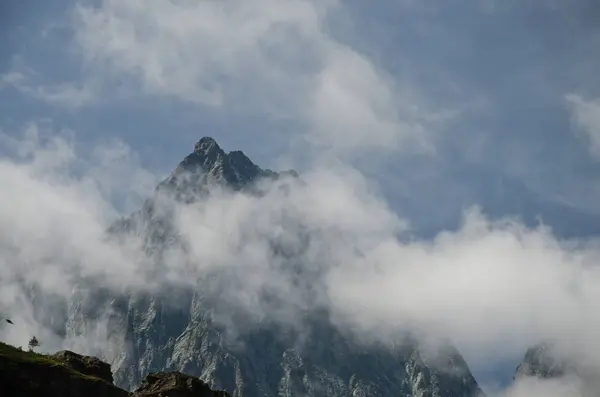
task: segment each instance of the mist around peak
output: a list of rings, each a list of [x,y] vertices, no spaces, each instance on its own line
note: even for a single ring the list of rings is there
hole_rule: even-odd
[[[0,212],[4,225],[10,225],[0,236],[3,249],[2,308],[16,324],[0,329],[3,339],[21,345],[23,335],[36,334],[44,343],[44,350],[71,347],[79,351],[117,359],[119,334],[112,334],[118,303],[97,307],[104,298],[125,293],[156,294],[175,309],[183,296],[201,284],[212,286],[202,292],[219,303],[216,309],[236,311],[240,315],[219,317],[234,339],[267,323],[302,331],[306,313],[325,308],[336,327],[365,344],[393,343],[395,333],[409,331],[433,347],[440,340],[450,340],[466,357],[471,368],[510,358],[519,359],[527,349],[542,340],[552,340],[594,368],[598,364],[593,349],[598,321],[594,308],[599,282],[596,261],[600,253],[594,241],[575,243],[558,239],[548,227],[529,228],[515,219],[490,220],[476,208],[466,212],[460,229],[442,232],[432,239],[398,240],[397,235],[411,230],[354,168],[304,169],[299,184],[296,178],[270,178],[271,172],[258,171],[267,183],[258,191],[217,187],[195,201],[175,199],[148,189],[147,196],[155,201],[130,214],[123,214],[122,227],[130,231],[121,241],[107,238],[106,231],[118,218],[102,186],[88,176],[110,172],[112,177],[133,178],[146,173],[127,157],[122,165],[131,172],[118,176],[74,152],[66,140],[57,145],[36,147],[26,162],[1,161],[0,168],[5,204]],[[63,330],[72,305],[88,305],[96,314],[84,333]],[[75,160],[87,165],[80,175],[69,174],[68,164]],[[47,163],[49,151],[58,157],[64,149],[69,154],[61,164]],[[102,288],[92,295],[94,289],[74,288],[83,281]],[[215,170],[200,163],[202,178]],[[224,169],[240,172],[238,167],[222,161]],[[126,179],[113,186],[129,186]]]

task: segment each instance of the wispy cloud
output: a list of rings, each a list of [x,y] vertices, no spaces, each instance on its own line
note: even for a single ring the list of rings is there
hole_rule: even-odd
[[[268,0],[209,2],[151,2],[106,0],[95,6],[82,5],[76,8],[77,39],[86,60],[100,73],[124,75],[137,82],[144,91],[156,95],[165,95],[205,106],[226,106],[232,113],[240,110],[268,117],[288,119],[308,132],[308,139],[312,143],[342,152],[354,152],[358,150],[397,148],[403,143],[427,144],[430,138],[428,129],[434,120],[434,109],[427,109],[420,99],[401,87],[366,55],[332,36],[331,15],[344,16],[345,12],[340,2],[299,0],[284,3]]]
[[[552,397],[564,397],[568,396],[579,397],[584,397],[593,395],[593,391],[587,390],[579,379],[572,377],[564,377],[566,378],[551,379],[529,378],[525,378],[518,381],[503,394],[506,397],[535,397],[539,396]]]
[[[97,100],[97,94],[89,82],[80,82],[46,83],[32,69],[22,70],[23,71],[15,70],[0,76],[0,89],[7,87],[12,87],[25,95],[52,105],[75,109],[91,104]]]
[[[589,145],[590,154],[596,159],[600,158],[600,101],[589,100],[589,101],[576,94],[567,94],[566,99],[572,113],[572,118],[577,132],[586,140]]]

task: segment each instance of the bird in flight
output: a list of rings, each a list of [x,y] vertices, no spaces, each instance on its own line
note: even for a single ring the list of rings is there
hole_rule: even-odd
[[[13,324],[14,326],[14,324],[10,319],[6,319],[6,322],[10,324]]]

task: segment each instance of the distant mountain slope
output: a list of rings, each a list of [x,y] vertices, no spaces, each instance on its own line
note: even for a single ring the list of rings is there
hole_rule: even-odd
[[[600,395],[600,371],[591,364],[586,364],[574,357],[568,357],[559,353],[555,345],[548,343],[542,343],[528,349],[522,361],[517,368],[513,380],[516,382],[532,379],[559,382],[559,384],[568,385],[571,391],[572,397],[595,397]]]
[[[67,334],[74,335],[85,332],[97,312],[113,312],[108,321],[116,351],[120,351],[112,361],[117,385],[131,389],[149,372],[166,370],[184,372],[197,376],[214,388],[228,390],[234,397],[283,396],[358,396],[478,397],[481,392],[466,363],[454,348],[448,347],[438,352],[436,358],[424,353],[415,341],[402,337],[394,346],[359,343],[336,327],[327,310],[307,306],[300,324],[278,324],[250,315],[230,304],[224,297],[236,286],[223,282],[216,271],[193,288],[171,287],[166,279],[163,286],[164,294],[125,293],[116,297],[109,293],[75,296],[68,315]],[[156,260],[155,266],[168,266],[166,253],[171,247],[190,248],[179,237],[172,223],[174,207],[168,204],[194,205],[219,189],[262,195],[261,182],[289,176],[298,181],[296,172],[279,173],[260,169],[240,151],[225,153],[212,138],[205,137],[198,142],[195,148],[157,188],[154,197],[149,198],[140,210],[112,225],[109,231],[112,238],[123,239],[134,236],[142,240],[144,249]],[[294,251],[287,252],[278,241],[273,241],[273,253],[296,281],[293,285],[308,299],[318,293],[309,273],[304,273]],[[277,298],[267,295],[255,298],[274,312],[287,310]],[[233,332],[228,323],[244,324],[244,332]]]
[[[564,376],[569,373],[575,373],[577,370],[575,364],[557,356],[550,344],[540,344],[527,350],[522,362],[518,366],[515,373],[515,379],[523,377],[556,378]]]

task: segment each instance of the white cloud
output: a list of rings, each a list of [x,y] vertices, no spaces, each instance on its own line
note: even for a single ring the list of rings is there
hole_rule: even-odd
[[[135,79],[148,94],[165,95],[207,106],[224,106],[233,114],[238,110],[255,112],[264,116],[289,119],[309,129],[309,141],[344,153],[373,148],[393,148],[402,143],[412,142],[427,143],[427,124],[433,121],[432,113],[417,101],[417,97],[399,87],[365,55],[333,37],[328,17],[332,14],[345,15],[339,1],[296,0],[283,2],[273,0],[181,1],[104,0],[97,6],[80,5],[76,8],[75,17],[78,42],[89,67],[96,72]]]
[[[575,94],[568,94],[566,98],[572,112],[572,117],[574,122],[578,128],[578,132],[582,133],[589,143],[589,148],[590,154],[596,158],[600,158],[600,101],[587,101],[580,96]]]
[[[99,7],[77,7],[76,17],[80,23],[79,40],[87,58],[93,62],[105,62],[116,71],[137,76],[147,90],[164,94],[171,94],[191,101],[215,104],[221,103],[223,79],[236,78],[245,73],[261,73],[255,77],[268,78],[268,73],[286,66],[277,57],[267,52],[281,50],[285,53],[286,45],[298,44],[298,41],[287,43],[280,38],[272,37],[274,33],[285,34],[285,30],[274,32],[280,26],[293,34],[310,36],[318,32],[320,17],[310,1],[297,1],[282,3],[269,0],[245,2],[234,1],[218,2],[124,1],[102,1]]]
[[[43,83],[38,75],[30,69],[15,70],[0,76],[0,90],[4,87],[9,86],[14,88],[23,94],[38,100],[54,105],[75,109],[92,103],[96,101],[97,95],[94,89],[89,82],[81,83],[69,81],[60,83],[48,84]]]
[[[545,229],[529,230],[517,222],[491,222],[476,211],[467,214],[464,224],[458,232],[441,234],[432,242],[401,243],[392,238],[383,241],[355,263],[337,270],[330,275],[331,296],[342,310],[348,310],[348,316],[373,333],[382,324],[396,330],[409,323],[417,324],[422,332],[451,338],[471,357],[488,360],[501,345],[506,358],[518,356],[530,345],[549,338],[571,343],[571,338],[576,338],[584,346],[595,343],[589,328],[596,329],[600,324],[600,319],[594,312],[593,302],[598,298],[597,287],[600,283],[600,275],[597,263],[599,252],[593,249],[571,249],[564,246]]]
[[[108,278],[112,285],[119,285],[121,279],[127,284],[136,283],[137,275],[130,273],[136,269],[129,264],[134,258],[104,239],[104,235],[108,222],[118,214],[107,200],[107,196],[103,194],[101,181],[91,179],[90,175],[98,174],[98,165],[90,164],[82,153],[76,153],[73,144],[66,135],[41,133],[37,125],[33,124],[27,128],[24,138],[20,141],[3,134],[2,145],[14,154],[13,160],[6,158],[0,159],[0,182],[4,187],[0,197],[0,220],[3,225],[0,229],[0,244],[2,251],[0,262],[2,290],[10,285],[11,297],[5,297],[4,305],[18,304],[24,297],[17,294],[23,287],[20,283],[36,285],[44,291],[61,296],[68,296],[72,290],[74,277],[81,275],[100,275]],[[134,177],[140,173],[131,174],[123,173],[120,178]]]
[[[383,148],[397,148],[397,143],[404,143],[408,139],[417,139],[424,143],[430,138],[424,125],[428,120],[422,119],[424,113],[418,107],[416,103],[403,103],[400,94],[393,91],[393,80],[377,69],[368,59],[347,47],[336,43],[329,43],[330,48],[325,65],[316,78],[315,88],[312,93],[310,109],[307,116],[314,123],[311,137],[316,143],[342,151],[354,148],[368,148],[373,145]]]
[[[511,386],[503,396],[507,397],[581,397],[593,396],[595,394],[587,394],[579,379],[568,377],[553,379],[541,379],[540,378],[525,378],[521,379]]]

